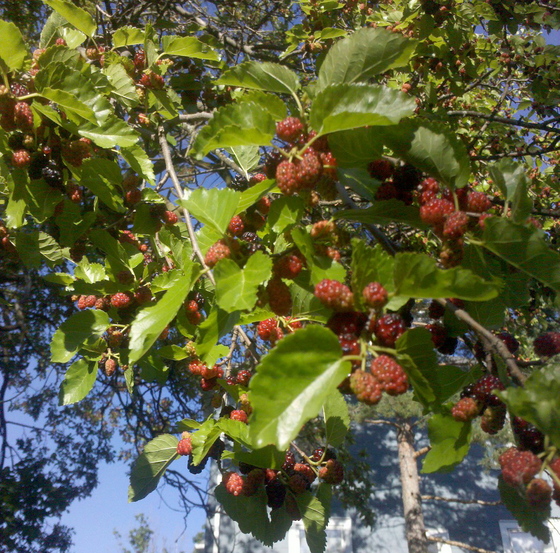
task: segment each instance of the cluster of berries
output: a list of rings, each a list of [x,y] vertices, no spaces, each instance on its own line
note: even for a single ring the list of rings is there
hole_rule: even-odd
[[[256,233],[259,230],[266,224],[266,218],[269,212],[271,204],[270,198],[265,196],[244,212],[233,217],[228,226],[228,232],[226,236],[215,243],[209,248],[205,256],[205,262],[208,267],[213,268],[221,259],[234,257],[238,254],[243,259],[259,250],[265,249]],[[258,174],[251,178],[251,182],[255,184],[267,178],[262,174]]]
[[[262,340],[270,342],[273,345],[283,338],[286,332],[291,333],[303,327],[301,321],[292,319],[288,317],[289,318],[283,319],[270,318],[259,322],[257,326],[257,334]],[[281,327],[281,320],[283,324]]]
[[[389,355],[380,355],[371,362],[369,371],[361,370],[361,357],[363,357],[360,339],[363,333],[369,339],[373,336],[379,346],[393,348],[399,338],[406,330],[405,320],[397,313],[381,313],[389,298],[386,290],[379,282],[371,282],[363,288],[360,302],[368,309],[369,313],[356,311],[355,306],[357,302],[353,292],[349,287],[336,280],[324,279],[316,285],[314,293],[317,298],[327,307],[335,311],[327,323],[327,327],[331,329],[338,337],[344,355],[358,357],[352,364],[352,373],[340,386],[341,391],[354,394],[359,401],[372,405],[379,402],[383,391],[390,395],[397,395],[407,392],[409,385],[408,378],[403,368]]]
[[[459,340],[456,337],[450,336],[446,327],[440,320],[445,316],[445,307],[433,299],[428,308],[428,314],[435,322],[427,324],[425,328],[431,333],[431,337],[435,348],[441,353],[447,355],[452,355],[455,351]],[[464,308],[464,301],[457,299],[450,300],[459,308]]]
[[[9,88],[4,85],[0,85],[0,127],[7,132],[10,132],[18,130],[24,132],[32,132],[34,127],[34,117],[30,105],[30,101],[23,101],[19,100],[18,96],[24,96],[29,93],[26,87],[18,83],[13,83]]]
[[[0,220],[0,250],[13,255],[16,251],[14,244],[10,241],[9,232],[2,220]]]
[[[205,363],[198,359],[195,359],[189,363],[188,367],[189,371],[192,375],[201,377],[200,384],[202,391],[210,391],[219,387],[218,379],[223,377],[224,373],[223,368],[217,364],[209,368]]]
[[[149,245],[140,242],[136,236],[129,230],[122,230],[118,236],[118,241],[123,244],[130,244],[137,248],[141,252],[145,254],[149,251]]]
[[[192,324],[195,325],[199,325],[203,318],[203,314],[200,310],[204,305],[205,301],[203,296],[198,292],[192,292],[189,296],[184,305],[185,310],[188,321]]]
[[[378,201],[384,201],[394,199],[400,200],[407,205],[412,205],[414,197],[413,193],[417,188],[421,179],[421,173],[411,165],[407,164],[395,167],[395,165],[389,161],[384,159],[376,159],[367,166],[371,177],[381,181],[381,186],[377,189],[375,199]]]
[[[557,457],[545,467],[540,458],[530,451],[520,449],[512,446],[499,456],[499,461],[502,472],[502,477],[505,483],[517,489],[520,494],[524,495],[529,505],[538,510],[544,510],[549,508],[552,498],[560,506],[560,457]],[[553,487],[543,478],[535,477],[547,468],[553,480]]]
[[[286,144],[289,151],[288,158],[281,155],[272,155],[268,158],[265,171],[270,178],[275,178],[279,189],[286,195],[292,195],[298,193],[309,196],[312,203],[318,200],[317,192],[326,199],[332,199],[336,198],[337,162],[329,148],[328,143],[323,137],[315,140],[316,132],[307,132],[304,124],[298,117],[289,117],[277,123],[276,130],[277,138]],[[312,145],[301,151],[311,141]]]
[[[287,511],[294,520],[302,519],[297,504],[296,497],[310,489],[312,485],[318,478],[324,482],[333,485],[340,484],[344,478],[344,471],[343,466],[336,458],[334,451],[317,448],[310,457],[308,462],[297,462],[294,454],[290,451],[286,453],[285,461],[280,470],[264,469],[243,463],[239,463],[239,472],[229,471],[223,474],[223,481],[226,491],[235,496],[251,496],[258,492],[263,486],[266,493],[268,506],[272,509],[277,509],[285,505]]]
[[[450,189],[442,189],[437,181],[432,178],[427,178],[419,184],[418,197],[420,205],[420,216],[423,222],[432,227],[434,233],[442,239],[443,243],[440,255],[440,263],[445,267],[452,267],[457,265],[462,261],[463,251],[463,237],[467,230],[474,228],[479,224],[483,224],[484,219],[492,204],[486,194],[475,190],[470,190],[466,187],[456,190],[454,195]]]
[[[82,164],[83,160],[93,155],[94,151],[91,140],[84,138],[62,140],[53,130],[45,138],[45,125],[37,125],[31,105],[33,99],[25,99],[33,88],[33,79],[28,80],[28,86],[16,81],[12,81],[9,88],[4,85],[0,85],[0,127],[9,133],[8,144],[12,151],[11,162],[15,168],[26,169],[31,180],[42,179],[50,186],[59,190],[64,193],[75,203],[81,202],[83,192],[75,183],[69,182],[65,185],[65,180],[63,172],[66,165],[78,167]],[[35,51],[34,56],[38,71],[38,60],[43,51]],[[64,203],[60,203],[59,210],[63,208]]]
[[[123,179],[121,185],[123,189],[125,203],[129,206],[134,206],[142,200],[142,192],[140,188],[142,181],[138,175],[132,173],[128,173]]]
[[[369,372],[359,369],[355,370],[349,377],[349,385],[350,389],[358,401],[362,402],[368,405],[375,405],[381,400],[383,391],[391,396],[395,396],[403,394],[408,390],[409,386],[408,378],[403,368],[399,365],[395,359],[387,355],[380,355],[371,362]]]
[[[118,310],[123,310],[135,305],[142,305],[151,301],[153,298],[151,291],[148,286],[140,286],[134,292],[126,291],[104,296],[88,295],[72,296],[77,303],[77,307],[81,310],[92,308],[104,311],[108,311],[112,307]],[[124,280],[124,274],[131,274],[127,271],[123,271],[121,278]]]
[[[507,412],[505,404],[492,392],[495,390],[503,390],[506,388],[499,379],[492,375],[487,375],[482,377],[476,382],[464,388],[461,394],[461,398],[452,409],[452,416],[458,421],[464,422],[473,420],[479,416],[481,416],[480,424],[483,431],[491,435],[495,434],[502,429],[505,423]]]

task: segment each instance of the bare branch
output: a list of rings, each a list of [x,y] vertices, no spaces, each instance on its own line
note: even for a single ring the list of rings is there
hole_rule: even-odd
[[[494,335],[470,316],[465,310],[459,308],[448,300],[436,300],[451,310],[457,318],[461,320],[471,327],[481,338],[488,347],[486,349],[500,356],[506,364],[510,372],[511,376],[521,384],[525,383],[526,377],[520,370],[515,359],[505,344],[501,339]]]
[[[496,553],[492,551],[476,547],[465,543],[452,540],[449,540],[442,538],[427,536],[425,537],[429,541],[447,544],[479,553]]]
[[[443,501],[453,503],[470,504],[474,504],[486,506],[495,506],[502,505],[502,501],[488,501],[473,499],[468,500],[466,499],[451,498],[447,498],[439,496],[429,495],[422,495],[421,498],[426,501],[432,500],[439,501]]]

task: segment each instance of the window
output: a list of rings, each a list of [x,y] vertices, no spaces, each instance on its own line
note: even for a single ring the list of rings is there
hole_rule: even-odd
[[[327,544],[325,553],[352,553],[352,522],[350,517],[332,517],[326,529],[327,537]],[[289,553],[310,553],[305,537],[304,527],[302,522],[297,522],[291,528],[288,535],[289,549]]]
[[[558,528],[560,527],[558,519],[551,519],[548,524],[552,537],[551,542],[547,545],[529,533],[523,532],[515,521],[500,521],[500,528],[504,549],[504,553],[560,553],[560,551],[557,547],[559,539]]]

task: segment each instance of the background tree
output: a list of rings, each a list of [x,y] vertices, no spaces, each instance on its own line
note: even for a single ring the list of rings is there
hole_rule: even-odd
[[[103,429],[111,420],[136,449],[149,440],[134,466],[130,498],[137,501],[155,488],[161,476],[184,491],[191,484],[203,503],[204,493],[188,475],[166,468],[179,454],[190,455],[190,472],[199,472],[210,456],[217,459],[224,478],[215,495],[234,518],[241,507],[259,515],[238,520],[241,528],[269,544],[281,538],[294,518],[303,517],[311,549],[322,549],[332,485],[341,483],[343,468],[329,447],[341,445],[348,423],[342,392],[351,400],[375,405],[381,397],[413,390],[415,399],[430,416],[432,428],[453,429],[445,440],[469,441],[474,418],[491,434],[509,418],[519,442],[503,459],[502,496],[511,506],[537,504],[536,515],[518,514],[523,525],[542,537],[553,488],[539,474],[556,478],[558,437],[544,404],[557,413],[557,373],[546,361],[559,352],[555,303],[560,262],[555,247],[558,141],[558,55],[540,33],[559,26],[558,8],[551,2],[501,3],[390,2],[372,5],[344,2],[195,3],[115,2],[82,3],[44,1],[54,9],[31,56],[18,27],[2,21],[0,112],[3,261],[58,286],[69,309],[71,296],[76,308],[53,334],[51,362],[70,365],[60,386],[59,403],[92,410]],[[324,447],[310,451],[298,430],[322,412]],[[451,353],[458,342],[473,362],[468,371],[439,363],[436,351]],[[460,462],[468,447],[449,460],[434,431],[430,462],[435,470]],[[408,533],[412,552],[427,548],[421,527]],[[432,301],[429,326],[417,317],[416,306]],[[505,325],[521,342],[519,353],[512,337],[499,333]],[[18,324],[19,312],[10,310],[6,326]],[[184,493],[185,513],[193,501]]]

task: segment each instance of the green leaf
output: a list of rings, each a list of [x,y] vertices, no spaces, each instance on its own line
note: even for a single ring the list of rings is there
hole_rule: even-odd
[[[10,71],[19,70],[23,68],[25,59],[28,53],[22,34],[14,23],[0,20],[0,35],[2,39],[0,42],[0,58],[6,65]]]
[[[560,255],[549,247],[544,239],[542,231],[529,224],[527,225],[518,224],[503,218],[493,217],[486,219],[482,245],[497,256],[558,292],[560,291]]]
[[[249,61],[228,69],[215,83],[219,85],[223,85],[274,92],[294,95],[300,89],[300,84],[297,76],[293,71],[282,65],[268,62],[262,63],[253,61]]]
[[[340,182],[343,186],[348,187],[361,196],[371,202],[375,202],[375,197],[377,190],[381,184],[381,182],[371,177],[366,168],[352,168],[344,169],[338,168],[338,175]]]
[[[428,227],[421,221],[419,214],[419,209],[414,206],[409,206],[398,200],[394,199],[377,201],[370,207],[363,209],[350,209],[337,212],[333,218],[340,219],[358,221],[364,223],[386,225],[392,223],[403,223],[415,228],[424,229]]]
[[[246,177],[259,163],[260,158],[259,147],[257,146],[238,146],[236,147],[228,148],[226,149],[231,155],[236,164],[243,170]]]
[[[199,159],[203,158],[212,149],[248,145],[266,145],[270,143],[275,133],[275,123],[270,113],[260,106],[251,102],[244,102],[222,107],[215,112],[213,117],[197,136],[192,146],[192,154]]]
[[[98,146],[102,148],[111,148],[118,146],[125,148],[133,146],[139,140],[139,134],[125,122],[115,116],[110,116],[99,126],[91,124],[87,124],[77,129],[77,133],[85,138],[89,138]]]
[[[183,420],[178,423],[177,423],[176,427],[173,431],[178,433],[180,432],[187,431],[188,431],[200,428],[201,424],[203,424],[195,420],[191,419],[183,419]]]
[[[318,497],[314,496],[311,492],[307,491],[301,494],[297,494],[295,497],[304,525],[307,544],[311,553],[324,553],[327,540],[326,529],[329,517],[328,510]],[[331,487],[324,487],[325,491]]]
[[[546,523],[551,515],[551,511],[550,506],[544,509],[537,509],[529,504],[525,495],[521,495],[517,489],[504,482],[502,475],[500,474],[498,482],[498,487],[501,499],[505,506],[515,518],[524,532],[528,532],[546,544],[550,543],[550,532]]]
[[[319,256],[315,255],[312,239],[307,231],[301,228],[296,227],[291,232],[292,239],[306,259],[311,275],[311,284],[314,286],[323,279],[331,279],[343,282],[346,276],[346,271],[342,265],[325,256]]]
[[[239,312],[229,313],[214,305],[207,318],[199,325],[199,337],[196,346],[197,354],[203,362],[209,365],[213,365],[218,357],[224,355],[219,348],[223,347],[217,344],[219,339],[229,333],[237,323],[240,315]]]
[[[52,44],[56,40],[59,29],[67,22],[58,13],[53,11],[47,19],[43,28],[41,32],[39,44],[39,48],[46,48]]]
[[[66,373],[60,388],[59,399],[59,405],[66,405],[75,403],[86,397],[95,384],[98,370],[97,361],[84,359],[83,358],[74,362],[69,368]]]
[[[397,294],[417,298],[445,298],[452,297],[475,301],[483,301],[495,298],[500,293],[500,280],[486,281],[469,270],[458,267],[447,269],[441,269],[437,267],[436,261],[425,254],[409,253],[400,253],[395,256],[395,265],[394,274],[395,290]]]
[[[201,188],[197,188],[185,199],[178,202],[181,205],[187,208],[194,217],[204,224],[210,226],[222,235],[225,232],[231,219],[236,213],[241,194],[230,189],[219,189],[213,188],[209,189]]]
[[[200,275],[197,265],[193,264],[186,268],[185,273],[171,288],[167,290],[161,299],[154,305],[141,309],[136,316],[130,328],[130,352],[129,365],[135,364],[151,347],[169,323],[173,320],[183,303],[194,283]]]
[[[62,37],[67,43],[67,47],[71,50],[78,48],[87,38],[85,34],[78,30],[67,27],[62,27],[58,29]]]
[[[222,431],[214,419],[210,418],[201,424],[196,432],[192,434],[191,440],[192,446],[192,461],[193,465],[199,465],[207,455],[213,445],[219,437]]]
[[[227,492],[223,483],[214,489],[215,497],[223,507],[227,515],[238,524],[240,531],[246,534],[250,534],[267,546],[271,546],[276,542],[282,540],[292,523],[292,519],[288,516],[284,506],[271,512],[271,520],[269,520],[267,512],[267,497],[263,486],[251,497],[241,496],[235,496]]]
[[[435,414],[428,422],[428,433],[430,441],[431,449],[424,459],[422,473],[444,472],[450,472],[462,461],[469,451],[471,438],[471,422],[466,423],[457,421],[449,414]]]
[[[356,291],[355,298],[358,307],[365,309],[361,292],[370,282],[378,282],[382,284],[389,294],[393,296],[395,288],[393,278],[395,259],[378,245],[374,247],[369,246],[362,240],[352,239],[352,259],[351,263],[352,285],[352,289]]]
[[[340,392],[337,390],[328,396],[323,407],[323,412],[325,420],[326,430],[326,439],[328,444],[337,447],[342,444],[350,426],[350,419],[348,411],[348,406],[345,399]]]
[[[85,257],[76,265],[74,272],[74,277],[82,280],[87,283],[95,283],[106,279],[107,275],[104,266],[98,263],[89,263],[88,259]]]
[[[133,170],[145,179],[151,184],[155,184],[155,178],[153,164],[151,160],[141,146],[135,143],[134,145],[120,149],[120,154]]]
[[[129,26],[118,28],[113,35],[113,44],[116,49],[123,46],[139,44],[143,44],[145,39],[145,33],[143,29],[141,29]]]
[[[230,312],[241,310],[252,309],[257,301],[258,286],[270,278],[272,271],[272,262],[269,256],[260,251],[249,257],[244,269],[240,268],[234,260],[226,259],[219,261],[214,270],[214,274],[216,281],[216,301],[220,308]]]
[[[184,348],[179,347],[178,345],[172,344],[173,345],[164,346],[158,350],[158,354],[162,357],[167,359],[178,360],[182,360],[188,358],[190,355],[186,352]]]
[[[494,164],[489,168],[490,175],[495,183],[499,188],[506,200],[511,206],[512,220],[517,223],[523,223],[531,214],[533,203],[528,194],[528,181],[525,167],[509,159],[503,159],[499,162]]]
[[[113,88],[112,93],[115,97],[129,108],[134,107],[139,104],[139,99],[134,82],[121,63],[113,63],[104,66],[104,72]]]
[[[272,202],[267,220],[268,225],[276,234],[280,234],[290,229],[301,221],[305,207],[303,200],[296,196],[284,196]]]
[[[461,187],[467,184],[470,174],[470,162],[466,148],[453,132],[446,127],[431,123],[408,120],[401,122],[398,126],[390,127],[384,130],[383,139],[386,145],[390,148],[402,159],[451,187]]]
[[[236,215],[244,211],[256,203],[259,199],[263,197],[276,186],[274,179],[267,179],[252,186],[243,192],[242,193],[236,209],[235,215]]]
[[[341,84],[329,86],[317,95],[312,105],[310,113],[310,124],[320,135],[368,126],[386,126],[395,125],[404,117],[412,115],[416,106],[414,100],[403,93],[383,86],[360,84]]]
[[[500,392],[499,396],[503,399],[512,413],[533,424],[550,439],[553,445],[560,449],[560,427],[557,422],[560,418],[560,366],[558,365],[539,370],[535,370],[527,380],[523,388],[508,387],[506,391]]]
[[[250,399],[253,410],[249,427],[253,442],[258,448],[272,443],[279,449],[286,449],[296,436],[304,423],[316,416],[327,398],[336,388],[349,372],[349,363],[342,360],[342,353],[339,342],[334,334],[325,328],[316,326],[310,326],[285,337],[278,345],[265,356],[257,367],[257,371],[250,383]]]
[[[178,440],[175,436],[168,434],[164,434],[159,436],[147,443],[142,454],[136,460],[132,469],[128,494],[129,502],[134,502],[144,498],[150,493],[156,489],[159,480],[171,462],[179,458],[177,451]]]
[[[57,12],[73,26],[84,33],[89,37],[93,36],[97,28],[97,25],[91,15],[80,7],[76,6],[69,0],[43,0],[46,4],[52,8]]]
[[[106,330],[110,325],[109,315],[106,312],[98,310],[85,310],[74,314],[61,325],[54,334],[51,344],[51,361],[58,363],[66,363],[75,355],[86,340],[99,338]]]
[[[369,162],[382,156],[383,149],[383,144],[382,135],[376,127],[368,127],[366,128],[359,128],[333,133],[328,137],[328,143],[336,159],[339,168],[351,168],[360,167],[365,168]]]
[[[50,100],[58,104],[71,119],[78,123],[82,118],[95,124],[96,120],[95,114],[91,108],[79,100],[72,94],[63,90],[53,89],[47,87],[41,91],[41,95]]]
[[[164,35],[162,41],[164,53],[168,55],[180,56],[184,56],[193,58],[206,60],[219,61],[219,55],[212,48],[195,37],[182,37],[170,35]]]
[[[404,66],[413,54],[416,45],[416,41],[405,38],[401,35],[381,28],[362,28],[350,36],[336,43],[329,51],[320,68],[317,84],[319,91],[330,85],[340,83],[354,83],[367,80],[371,77],[384,72],[392,68]]]
[[[115,212],[124,212],[125,208],[123,204],[123,195],[121,187],[122,178],[121,169],[116,163],[108,159],[96,158],[85,159],[81,167],[81,176],[80,183],[92,192],[106,205]]]
[[[245,451],[225,451],[221,459],[232,459],[238,462],[243,462],[261,468],[270,468],[279,470],[285,461],[285,452],[279,451],[273,446],[266,446],[266,447],[249,452]]]
[[[59,244],[49,235],[41,231],[25,232],[22,231],[17,233],[15,242],[20,257],[24,265],[36,268],[40,267],[42,262],[46,259],[52,262],[49,265],[60,263],[64,260],[64,256]]]
[[[283,100],[279,97],[277,95],[259,90],[245,90],[241,100],[244,101],[252,102],[264,108],[269,112],[275,121],[280,121],[287,117],[288,112],[287,107]]]
[[[437,357],[433,348],[433,342],[428,345],[426,339],[431,340],[431,336],[427,330],[423,329],[411,329],[404,333],[396,342],[397,360],[407,374],[409,382],[413,386],[415,399],[425,406],[430,406],[437,402],[437,397],[430,380],[432,373],[438,368]]]

